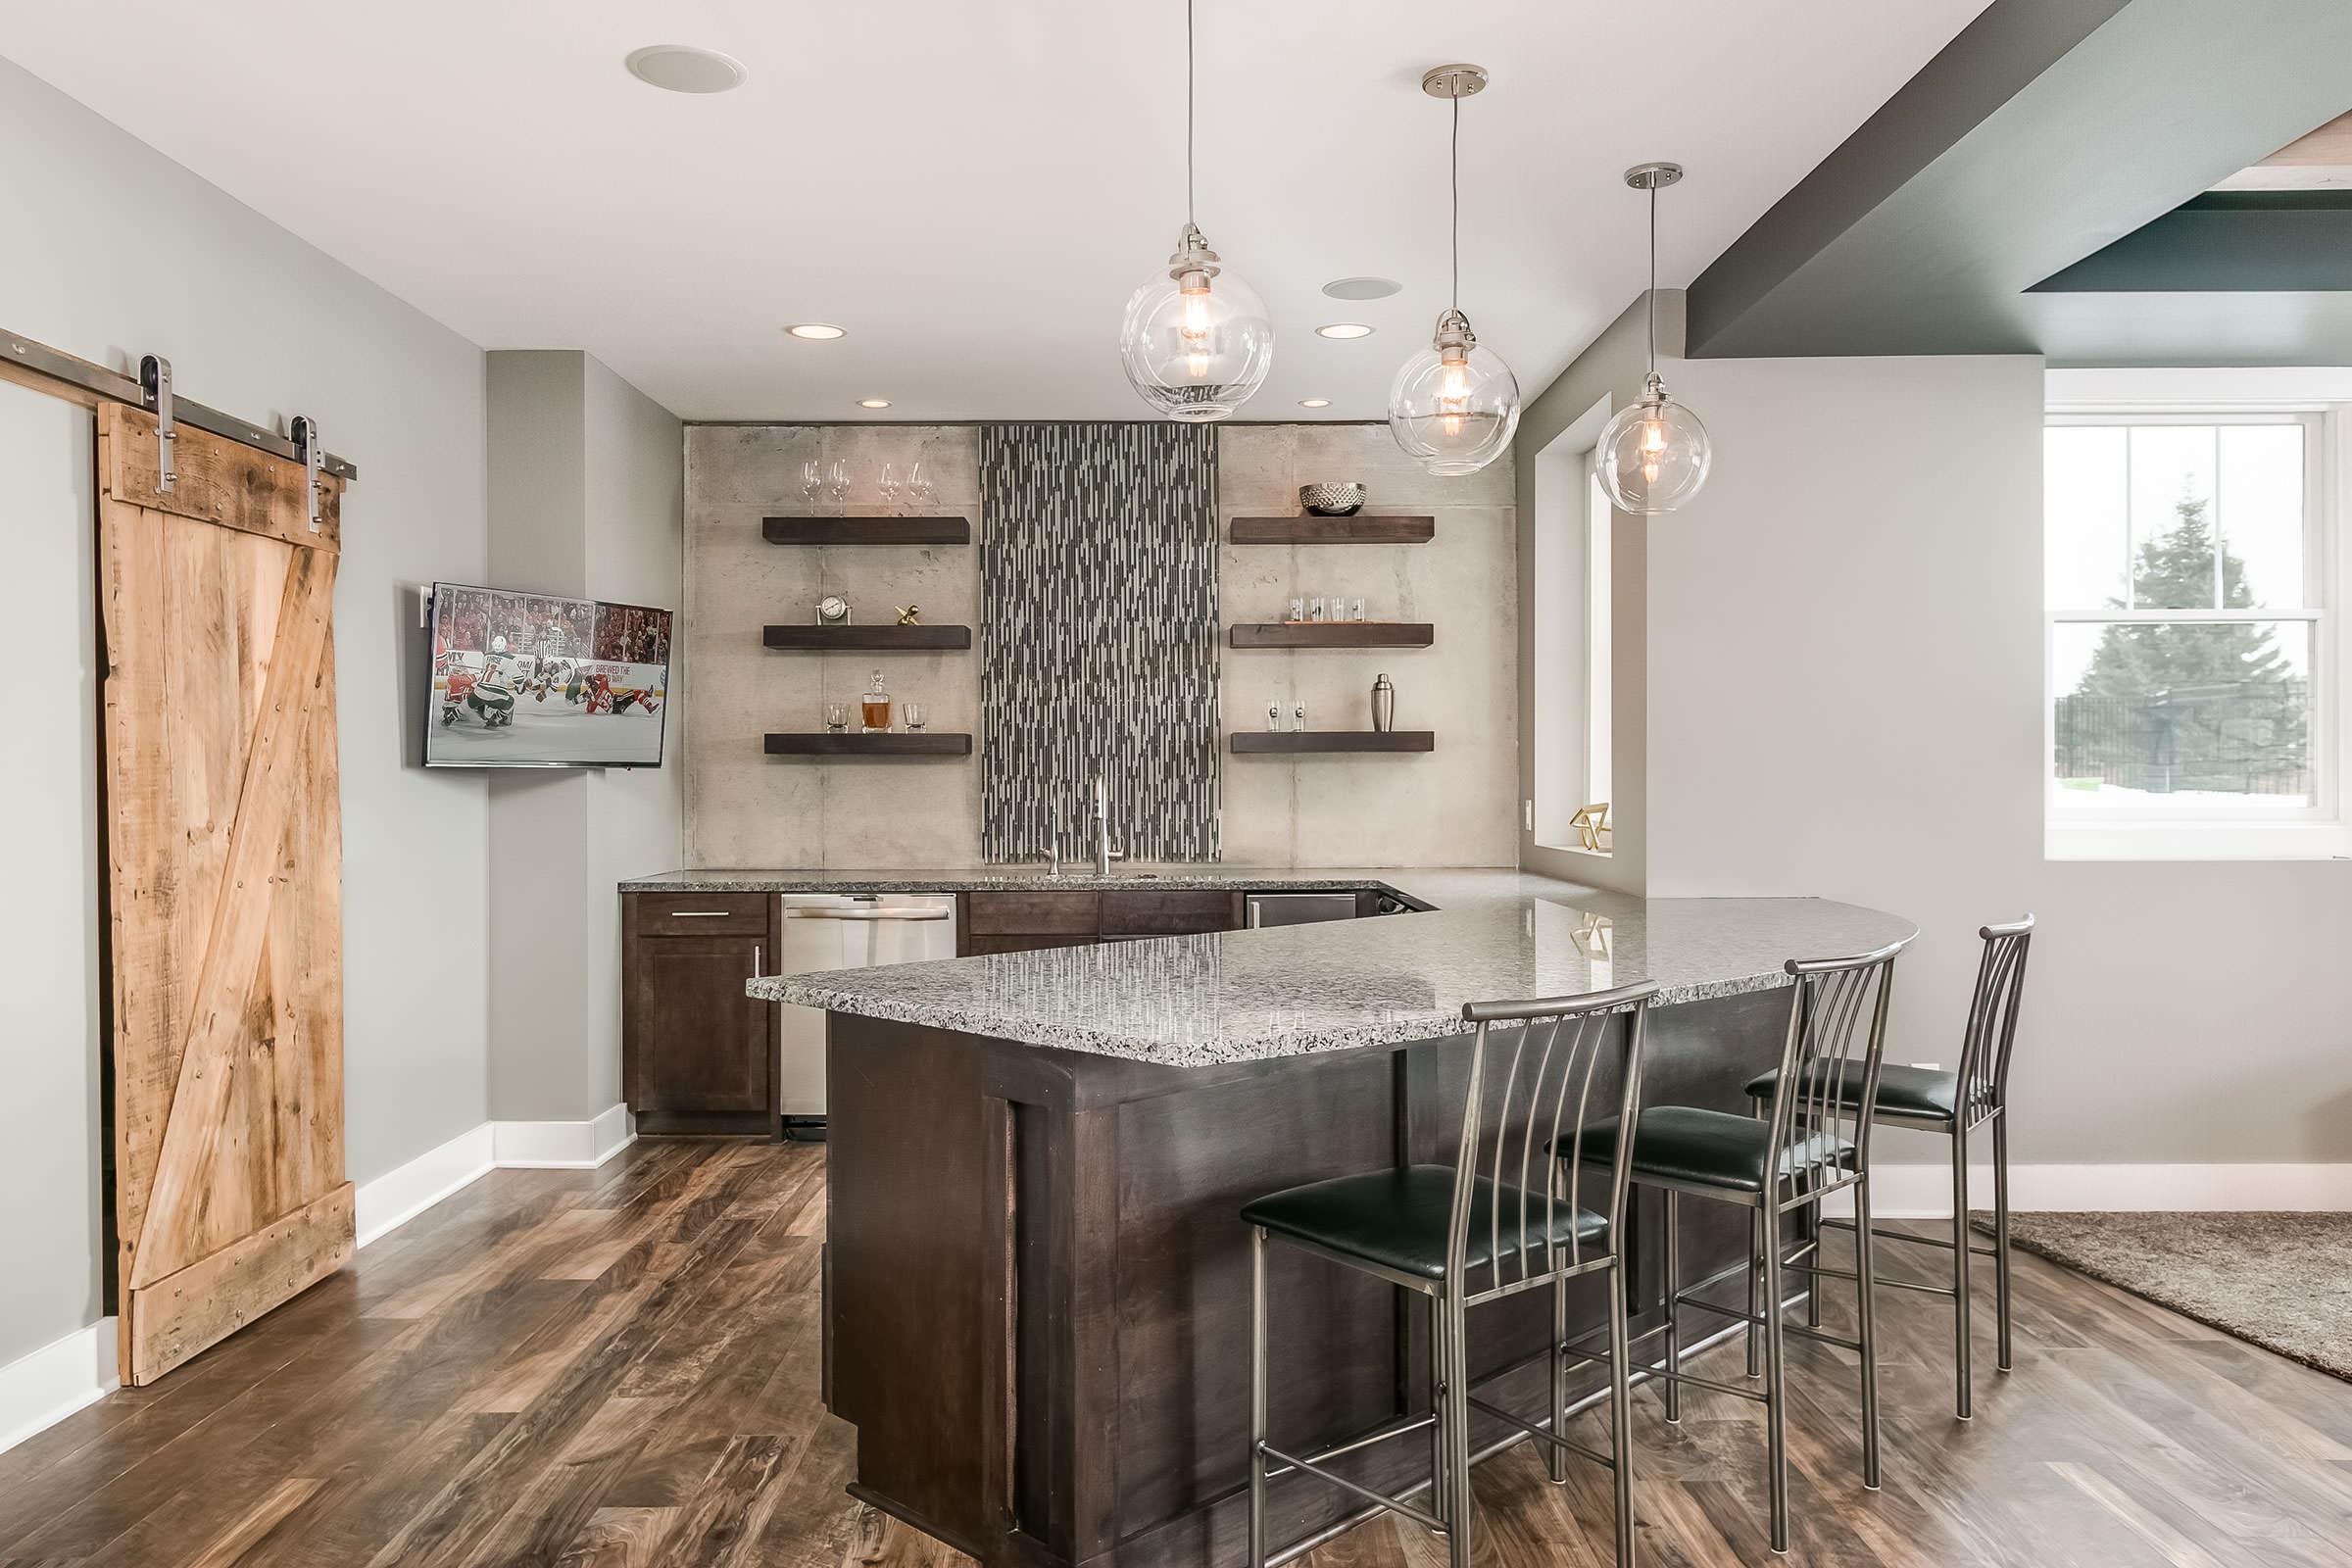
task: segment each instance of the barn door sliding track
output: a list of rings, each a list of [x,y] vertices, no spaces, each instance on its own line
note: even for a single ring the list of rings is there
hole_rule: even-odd
[[[0,375],[42,390],[62,392],[89,405],[108,400],[143,409],[158,417],[163,473],[172,476],[171,446],[175,425],[183,423],[308,466],[315,465],[315,473],[354,482],[360,475],[354,463],[318,450],[316,421],[298,416],[291,434],[281,434],[175,394],[170,361],[147,355],[137,377],[116,371],[13,333],[0,332]]]

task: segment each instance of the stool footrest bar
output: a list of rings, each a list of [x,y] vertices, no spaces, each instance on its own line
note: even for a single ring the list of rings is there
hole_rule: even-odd
[[[1401,1418],[1368,1434],[1308,1454],[1307,1462],[1317,1464],[1366,1448],[1394,1438],[1428,1429],[1437,1423],[1435,1412],[1425,1412],[1419,1415]],[[1266,1479],[1271,1480],[1290,1472],[1286,1470],[1269,1470]]]
[[[1259,1450],[1264,1457],[1275,1459],[1294,1469],[1306,1472],[1347,1492],[1386,1508],[1405,1515],[1433,1530],[1443,1533],[1446,1527],[1435,1515],[1397,1498],[1381,1494],[1309,1461],[1275,1448],[1270,1445],[1260,1444]]]
[[[1614,1468],[1614,1461],[1598,1450],[1543,1427],[1535,1425],[1476,1396],[1470,1396],[1467,1400],[1471,1407],[1503,1422],[1540,1441],[1553,1445],[1565,1451],[1577,1453],[1604,1467]]]

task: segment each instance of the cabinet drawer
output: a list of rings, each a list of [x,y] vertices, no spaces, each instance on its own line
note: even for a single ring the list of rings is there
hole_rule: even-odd
[[[968,933],[974,937],[1005,935],[1071,935],[1093,937],[1100,929],[1100,899],[1094,892],[975,892],[968,894]]]
[[[769,930],[769,907],[772,895],[758,893],[719,893],[704,894],[688,893],[639,893],[631,895],[636,901],[637,932],[640,937],[763,935]]]
[[[1108,936],[1153,936],[1233,930],[1240,926],[1236,893],[1220,890],[1123,890],[1105,891],[1102,896],[1102,930]]]

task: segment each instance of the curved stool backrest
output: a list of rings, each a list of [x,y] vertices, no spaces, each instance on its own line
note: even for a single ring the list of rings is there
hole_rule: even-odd
[[[1904,944],[1898,943],[1870,953],[1843,957],[1788,960],[1785,967],[1795,980],[1778,1080],[1782,1087],[1771,1102],[1772,1150],[1795,1152],[1784,1156],[1791,1198],[1811,1197],[1846,1183],[1868,1166],[1868,1146],[1884,1052],[1886,1014],[1894,961]],[[1842,1144],[1853,1149],[1852,1160],[1823,1156]]]
[[[1960,1109],[1964,1124],[2004,1104],[2028,956],[2035,922],[2031,913],[2018,921],[1979,928],[1984,949],[1971,1004],[1960,1061]]]
[[[1603,1258],[1620,1248],[1633,1139],[1620,1137],[1606,1191],[1593,1193],[1580,1154],[1587,1124],[1611,1113],[1629,1128],[1639,1103],[1642,1054],[1648,1010],[1659,987],[1644,983],[1578,997],[1465,1004],[1462,1016],[1477,1026],[1457,1154],[1447,1249],[1448,1288],[1475,1297],[1542,1283],[1587,1262],[1585,1241],[1569,1226],[1563,1243],[1556,1222],[1583,1207],[1608,1220]],[[1492,1183],[1496,1197],[1486,1207],[1488,1277],[1483,1284],[1465,1277],[1475,1195],[1481,1180]],[[1622,1074],[1614,1104],[1594,1102],[1597,1068],[1612,1036],[1622,1041]],[[1569,1139],[1564,1159],[1553,1154],[1564,1134]]]

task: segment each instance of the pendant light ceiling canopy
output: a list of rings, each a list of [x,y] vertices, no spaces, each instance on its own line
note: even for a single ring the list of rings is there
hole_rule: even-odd
[[[1483,68],[1465,63],[1433,68],[1422,79],[1424,93],[1448,101],[1451,117],[1450,180],[1452,299],[1438,318],[1430,347],[1406,362],[1393,382],[1389,404],[1389,426],[1399,447],[1433,476],[1461,476],[1483,469],[1509,446],[1521,413],[1519,387],[1506,362],[1480,342],[1459,303],[1459,140],[1461,101],[1484,90],[1490,78]]]
[[[1193,184],[1194,87],[1194,0],[1186,0],[1187,112],[1186,141],[1187,220],[1163,270],[1147,279],[1130,298],[1120,333],[1122,364],[1132,385],[1157,412],[1182,422],[1201,422],[1225,418],[1259,389],[1271,368],[1273,337],[1271,318],[1256,292],[1226,269],[1194,220]]]
[[[1651,515],[1672,512],[1690,501],[1703,487],[1711,463],[1711,447],[1704,427],[1695,415],[1668,395],[1658,371],[1655,324],[1657,190],[1680,180],[1685,172],[1679,165],[1661,162],[1639,165],[1625,172],[1628,186],[1649,193],[1650,283],[1648,294],[1648,370],[1642,399],[1617,413],[1602,431],[1595,450],[1595,474],[1612,507],[1630,514]]]

